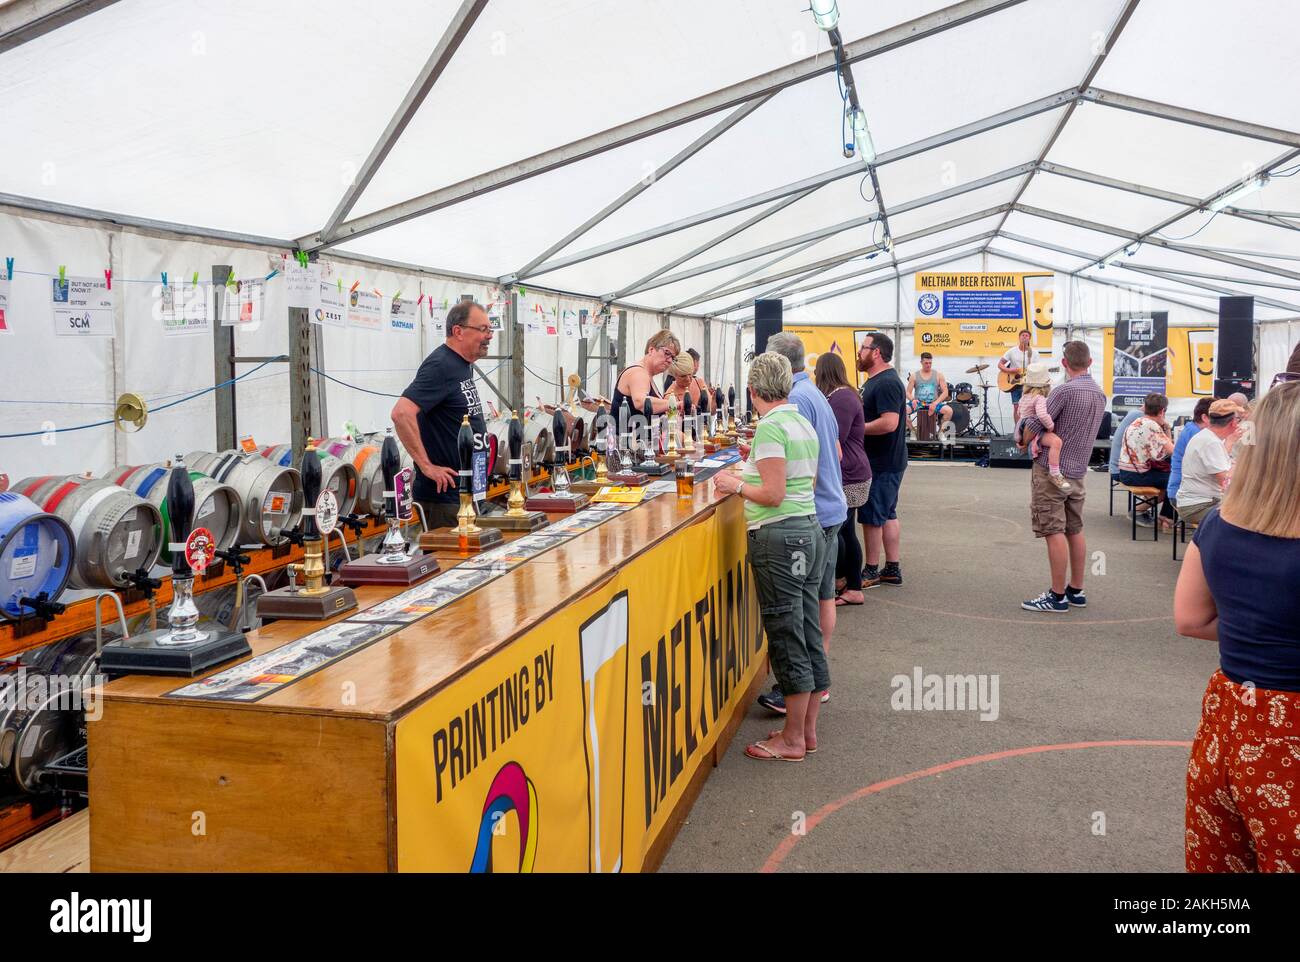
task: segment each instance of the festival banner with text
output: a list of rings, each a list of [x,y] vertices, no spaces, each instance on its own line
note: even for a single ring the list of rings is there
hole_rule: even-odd
[[[917,355],[927,351],[937,357],[949,356],[990,357],[1000,355],[1017,344],[1020,330],[1028,328],[1034,333],[1033,347],[1041,355],[1048,358],[1053,354],[1054,275],[1047,273],[979,273],[919,272],[915,275],[916,293],[915,306],[914,351]]]
[[[712,750],[766,661],[757,605],[746,563],[746,532],[739,500],[729,499],[701,521],[645,552],[599,587],[468,672],[398,722],[396,740],[397,867],[402,871],[501,872],[638,872],[701,768],[713,765]]]
[[[865,380],[865,376],[856,372],[856,359],[858,350],[865,336],[882,328],[867,326],[786,326],[782,329],[800,337],[805,347],[805,368],[811,375],[815,368],[817,358],[824,353],[838,354],[844,362],[850,383],[860,387]]]

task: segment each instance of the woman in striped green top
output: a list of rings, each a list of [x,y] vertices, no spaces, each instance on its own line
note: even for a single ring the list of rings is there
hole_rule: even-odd
[[[787,708],[785,728],[746,748],[747,756],[762,760],[802,761],[806,754],[817,751],[816,722],[822,694],[831,684],[819,618],[819,592],[825,543],[816,515],[813,495],[820,443],[813,427],[787,399],[793,384],[791,365],[784,356],[769,351],[755,358],[748,373],[751,404],[760,416],[748,460],[740,477],[724,470],[714,477],[715,491],[743,497],[748,531],[748,559],[754,577],[772,668]]]

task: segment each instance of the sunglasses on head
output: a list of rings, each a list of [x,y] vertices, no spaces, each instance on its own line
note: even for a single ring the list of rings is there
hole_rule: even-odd
[[[1281,372],[1276,374],[1270,386],[1276,385],[1280,383],[1291,383],[1300,381],[1300,372]]]

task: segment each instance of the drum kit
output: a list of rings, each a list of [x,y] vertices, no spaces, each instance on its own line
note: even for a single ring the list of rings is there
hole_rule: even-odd
[[[980,383],[960,382],[953,384],[950,391],[952,416],[952,436],[957,437],[989,436],[998,434],[988,414],[988,392],[994,385],[985,380],[983,373],[990,365],[981,363],[968,368],[965,373],[980,376]],[[938,429],[936,420],[923,406],[916,414],[916,436],[918,440],[936,440]],[[972,410],[982,404],[984,409],[981,418],[972,425]],[[977,389],[983,391],[983,400],[976,393]]]

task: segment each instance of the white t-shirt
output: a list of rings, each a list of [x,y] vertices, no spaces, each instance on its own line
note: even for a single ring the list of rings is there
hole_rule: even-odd
[[[1209,429],[1202,429],[1187,442],[1182,461],[1182,480],[1178,490],[1177,500],[1181,504],[1222,498],[1222,490],[1214,475],[1231,470],[1232,464],[1222,440]]]
[[[1023,352],[1017,346],[1009,349],[1001,358],[1014,368],[1026,367],[1035,360],[1036,355],[1032,347]]]

